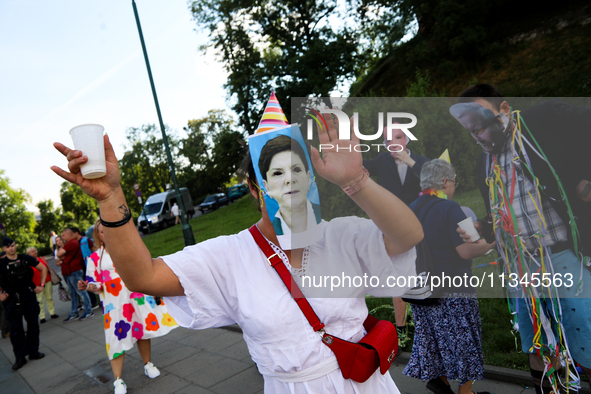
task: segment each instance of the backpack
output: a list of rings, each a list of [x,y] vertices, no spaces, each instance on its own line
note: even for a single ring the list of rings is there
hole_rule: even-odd
[[[424,238],[415,246],[417,255],[416,262],[417,281],[416,286],[409,290],[402,296],[402,300],[415,305],[428,306],[433,305],[439,301],[439,296],[443,293],[441,287],[436,288],[431,291],[429,276],[439,272],[433,258],[431,248],[426,239]],[[422,226],[431,208],[437,204],[446,200],[435,197],[432,199],[428,199],[412,210],[417,216]]]

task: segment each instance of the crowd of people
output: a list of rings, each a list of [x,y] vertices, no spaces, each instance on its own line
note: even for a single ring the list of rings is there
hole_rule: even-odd
[[[449,111],[484,150],[476,168],[487,215],[474,224],[482,239],[475,241],[457,225],[468,217],[464,208],[452,200],[458,184],[455,169],[449,161],[418,156],[407,148],[408,138],[398,129],[383,144],[401,148],[382,153],[376,159],[363,160],[361,153],[349,148],[358,140],[339,140],[337,125],[331,117],[325,117],[325,127],[318,127],[320,143],[332,142],[333,149],[304,151],[292,138],[277,137],[255,163],[248,150],[241,170],[262,214],[254,226],[237,234],[212,239],[153,260],[133,224],[121,186],[117,161],[108,137],[104,136],[107,174],[101,179],[83,179],[79,169],[88,159],[81,153],[56,142],[55,147],[67,158],[69,172],[53,166],[52,170],[98,201],[101,216],[94,226],[94,243],[75,227],[50,236],[56,261],[71,293],[71,310],[64,322],[93,318],[91,294],[100,295],[108,356],[113,370],[115,394],[127,392],[122,377],[124,354],[137,343],[147,377],[154,378],[161,374],[151,361],[150,339],[165,335],[178,325],[196,330],[239,323],[251,356],[264,379],[265,392],[400,393],[390,374],[376,371],[364,382],[345,378],[340,359],[328,345],[326,334],[356,343],[367,334],[364,323],[368,314],[365,298],[308,298],[308,303],[320,322],[315,326],[288,287],[279,281],[270,261],[277,256],[290,272],[305,275],[333,262],[360,272],[392,272],[403,277],[416,274],[416,245],[423,240],[438,271],[461,277],[472,274],[472,260],[495,248],[505,263],[505,271],[579,273],[583,284],[575,297],[561,289],[546,298],[527,287],[513,297],[523,351],[528,354],[536,394],[548,394],[579,383],[560,380],[559,369],[578,364],[591,379],[591,319],[586,311],[591,309],[590,271],[583,270],[581,257],[589,253],[591,234],[591,169],[582,146],[567,150],[553,149],[553,131],[564,125],[571,136],[579,138],[591,122],[591,108],[571,106],[559,100],[551,100],[519,113],[491,85],[479,84],[467,88]],[[473,382],[484,379],[481,318],[474,287],[448,287],[429,303],[411,302],[415,330],[411,356],[403,374],[426,382],[426,388],[437,394],[454,393],[449,381],[458,381],[460,394],[471,394]],[[1,243],[5,256],[0,259],[0,298],[6,311],[16,361],[13,370],[45,355],[39,352],[39,322],[45,323],[45,305],[51,318],[57,318],[52,297],[50,266],[32,247],[18,255],[14,241],[6,236]],[[320,222],[306,196],[310,183],[309,159],[318,175],[339,186],[365,213],[369,219],[349,217]],[[282,249],[277,237],[287,230],[298,233],[317,221],[321,227],[321,240],[302,249]],[[407,305],[402,298],[410,287],[401,287],[389,293],[393,297],[397,332],[405,334]],[[278,201],[280,212],[270,218],[263,194]],[[294,202],[305,212],[304,217],[293,218]],[[379,296],[380,291],[365,285],[361,293]],[[257,181],[256,169],[261,172],[261,186]],[[291,227],[292,223],[304,223],[302,228]],[[21,319],[27,320],[26,336]],[[83,315],[77,314],[81,299]]]
[[[0,259],[0,299],[3,308],[0,312],[3,336],[10,338],[15,356],[14,370],[20,369],[30,360],[36,360],[45,357],[39,350],[40,324],[46,323],[45,307],[47,307],[51,319],[57,319],[53,297],[53,277],[61,285],[62,277],[68,284],[71,307],[70,313],[63,323],[88,319],[94,316],[93,310],[102,305],[103,322],[107,352],[113,370],[115,394],[126,394],[127,388],[122,378],[124,354],[132,348],[136,342],[144,364],[144,373],[150,378],[157,378],[161,373],[151,361],[151,348],[150,339],[162,336],[177,327],[175,320],[171,317],[162,299],[129,291],[117,273],[105,245],[101,223],[97,222],[94,227],[94,238],[96,245],[77,227],[65,228],[59,237],[53,231],[50,238],[56,265],[61,268],[61,278],[50,266],[45,257],[39,256],[36,247],[28,247],[25,254],[16,253],[18,245],[11,238],[2,237],[2,255]],[[91,303],[89,294],[100,296],[100,302]],[[26,322],[26,333],[23,323],[23,317]],[[84,313],[79,316],[80,308]]]

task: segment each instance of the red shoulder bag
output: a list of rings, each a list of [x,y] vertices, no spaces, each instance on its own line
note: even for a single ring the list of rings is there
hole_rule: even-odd
[[[357,343],[353,343],[336,337],[325,332],[324,326],[295,282],[281,258],[272,248],[260,232],[257,226],[253,225],[249,230],[257,244],[266,256],[268,262],[277,272],[313,329],[321,335],[322,342],[332,350],[336,357],[341,371],[344,378],[349,379],[362,383],[366,381],[379,367],[381,374],[385,374],[390,367],[397,353],[398,341],[396,328],[391,322],[377,319],[369,314],[363,324],[368,334]]]

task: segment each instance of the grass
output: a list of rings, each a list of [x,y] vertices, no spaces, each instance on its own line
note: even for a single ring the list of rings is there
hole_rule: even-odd
[[[192,219],[188,222],[191,226],[196,244],[208,239],[223,235],[228,235],[237,233],[249,227],[260,219],[260,213],[257,209],[250,195],[247,195],[228,206]],[[156,257],[174,253],[184,248],[184,239],[181,226],[179,225],[148,235],[143,239],[150,252],[152,257]]]
[[[483,334],[483,351],[486,364],[523,370],[528,370],[527,356],[520,351],[521,347],[518,334],[511,331],[511,316],[508,309],[506,298],[484,298],[492,295],[487,288],[478,291]],[[222,235],[234,234],[249,227],[261,217],[250,195],[245,197],[226,207],[190,220],[196,243]],[[184,241],[181,226],[176,226],[144,237],[144,241],[153,257],[174,253],[184,248]],[[369,309],[376,317],[394,322],[393,308],[391,298],[374,298],[368,297],[366,301]],[[478,190],[457,193],[453,199],[461,205],[469,207],[480,217],[485,216],[485,208]],[[409,325],[409,335],[404,350],[411,351],[414,328],[409,305],[408,307]],[[474,275],[487,275],[491,273],[497,274],[497,267],[491,265],[481,268],[473,268]],[[474,259],[473,266],[489,263],[496,258],[496,252],[490,255]],[[498,281],[494,287],[500,288]]]

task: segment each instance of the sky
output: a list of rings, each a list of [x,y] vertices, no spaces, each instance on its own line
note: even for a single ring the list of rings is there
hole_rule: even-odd
[[[52,164],[67,169],[66,159],[51,146],[56,140],[72,147],[69,129],[80,124],[97,123],[104,126],[119,158],[124,157],[125,129],[158,122],[134,15],[131,0],[33,0],[0,0],[0,168],[9,179],[11,187],[25,190],[33,198],[28,210],[37,212],[36,203],[50,198],[56,206],[60,205],[59,190],[63,180],[49,169]],[[139,15],[164,123],[181,133],[188,120],[205,116],[210,109],[227,109],[226,94],[223,88],[227,75],[211,52],[203,56],[198,47],[207,43],[207,32],[197,32],[186,0],[136,0]]]

